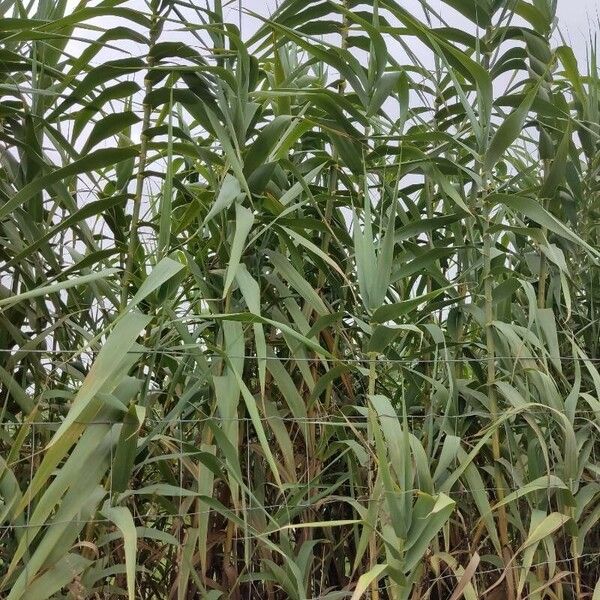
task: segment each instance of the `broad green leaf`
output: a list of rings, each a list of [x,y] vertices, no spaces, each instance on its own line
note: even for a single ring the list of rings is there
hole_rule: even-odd
[[[40,287],[35,289],[0,300],[0,306],[10,306],[32,298],[36,298],[41,296],[45,296],[75,287],[84,285],[101,279],[105,279],[118,272],[118,269],[107,269],[99,272],[71,279],[58,283],[47,286]]]
[[[598,250],[589,244],[546,210],[542,205],[532,198],[521,196],[516,196],[500,194],[495,194],[489,197],[490,202],[500,203],[515,211],[523,214],[559,236],[579,246],[588,252],[592,258],[597,260],[600,256]]]
[[[204,220],[204,224],[208,223],[213,218],[222,211],[228,208],[241,193],[241,189],[240,184],[236,178],[228,174],[226,174],[214,203],[211,207],[207,215]]]
[[[491,510],[496,510],[501,506],[509,504],[520,498],[538,490],[563,489],[568,489],[568,487],[557,477],[553,475],[547,475],[539,478],[529,483],[524,485],[510,494],[509,494],[501,501],[495,504],[494,505]]]
[[[104,506],[101,512],[104,516],[115,524],[122,531],[124,542],[125,562],[126,568],[128,596],[129,600],[135,600],[136,595],[135,580],[135,573],[137,550],[137,534],[132,515],[128,508],[119,506]]]
[[[122,148],[100,149],[64,167],[56,169],[50,173],[36,179],[25,186],[11,198],[0,207],[0,219],[5,217],[28,200],[37,193],[48,188],[59,182],[79,174],[104,169],[136,156],[138,149],[135,145]]]
[[[538,524],[530,533],[520,549],[521,551],[532,545],[534,545],[553,533],[567,523],[567,521],[571,518],[566,515],[556,512],[551,513]]]
[[[81,151],[82,156],[87,155],[92,148],[102,141],[123,131],[139,122],[140,118],[136,114],[131,111],[124,112],[106,116],[94,126]]]
[[[373,313],[373,321],[379,323],[383,323],[387,321],[393,320],[405,315],[416,309],[422,304],[434,299],[445,292],[442,288],[418,297],[392,304],[387,304],[380,307]]]
[[[131,310],[161,286],[184,268],[183,264],[166,256],[154,267],[148,277],[142,283],[139,287],[136,293],[127,306],[126,311]]]
[[[236,204],[235,232],[232,243],[229,262],[226,273],[223,291],[223,298],[225,298],[233,281],[237,271],[246,240],[254,222],[254,217],[251,210],[244,207],[240,204]]]
[[[53,565],[45,572],[34,580],[27,588],[21,597],[21,600],[40,600],[51,597],[72,582],[74,578],[80,575],[85,569],[91,565],[92,561],[78,554],[73,553],[69,553],[63,558]]]
[[[531,106],[538,92],[537,85],[532,90],[528,92],[520,106],[507,116],[495,133],[486,152],[484,162],[484,168],[489,172],[502,157],[507,148],[514,142],[521,133],[526,119],[527,119]]]
[[[359,600],[369,588],[372,583],[377,581],[384,573],[388,566],[387,564],[378,564],[360,576],[355,589],[351,598],[351,600]]]
[[[113,377],[121,365],[123,360],[132,347],[140,332],[150,321],[149,317],[137,312],[129,312],[119,321],[108,337],[77,394],[67,416],[50,441],[50,446],[58,444],[62,437],[66,435],[70,428],[79,421],[84,421],[93,417],[98,412],[100,405],[97,395],[105,384]]]

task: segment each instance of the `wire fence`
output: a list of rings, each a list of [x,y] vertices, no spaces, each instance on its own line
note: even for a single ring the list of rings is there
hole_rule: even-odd
[[[251,544],[276,541],[283,529],[295,529],[308,513],[325,516],[332,507],[348,506],[355,512],[361,506],[366,512],[373,503],[384,503],[409,496],[414,499],[425,493],[423,486],[402,490],[384,490],[373,496],[371,487],[341,482],[328,492],[322,487],[299,481],[305,488],[306,500],[293,502],[282,493],[280,502],[261,505],[218,507],[210,506],[211,497],[201,495],[185,484],[183,462],[203,450],[188,451],[183,448],[193,443],[180,437],[180,452],[164,459],[179,463],[179,489],[169,490],[170,495],[134,487],[127,490],[126,496],[145,497],[139,506],[149,506],[147,500],[162,495],[175,499],[179,493],[179,511],[160,509],[160,503],[152,503],[148,512],[132,514],[134,521],[142,529],[154,526],[179,529],[179,546],[185,542],[180,528],[193,527],[195,519],[220,515],[226,519],[231,516],[250,523],[254,514],[264,515],[266,523],[287,523],[283,526],[246,531],[244,535],[231,535],[230,543]],[[373,417],[366,414],[367,406],[349,406],[340,411],[304,416],[285,414],[222,416],[217,413],[204,414],[207,407],[188,402],[184,412],[195,412],[195,415],[160,416],[151,413],[138,423],[140,432],[155,427],[192,428],[210,423],[218,425],[236,423],[249,425],[279,423],[296,426],[368,428]],[[234,356],[206,351],[199,347],[135,349],[128,354],[144,355],[191,356],[198,354],[207,359],[306,362],[328,365],[410,364],[447,362],[460,363],[482,362],[486,357],[424,359],[413,357],[391,359],[366,357],[264,356],[249,354]],[[33,500],[30,496],[23,522],[0,522],[0,549],[4,541],[24,530],[34,539],[48,528],[64,526],[102,526],[116,531],[114,522],[95,513],[89,519],[77,514],[72,518],[53,520],[52,515],[39,522],[34,519]],[[36,437],[41,431],[60,427],[66,421],[53,415],[47,419],[37,418],[18,421],[3,420],[0,428],[30,427],[31,444],[23,443],[18,456],[4,468],[10,468],[19,463],[30,464],[29,482],[34,481],[36,466],[35,459],[46,451],[41,444],[36,448]],[[493,423],[489,411],[472,409],[460,414],[430,410],[417,414],[378,414],[374,417],[380,421],[391,419],[402,425],[404,420],[414,427],[430,418],[471,425],[475,419],[481,421],[473,437],[481,436]],[[451,500],[473,499],[482,494],[489,498],[493,511],[498,491],[497,487],[467,487],[462,479],[448,489],[444,489],[443,480],[436,483],[437,492],[429,490],[434,499],[442,489]],[[600,559],[600,552],[587,552],[577,555],[566,551],[554,560],[520,564],[517,560],[510,568],[532,570],[563,565],[574,565],[578,560],[591,562]],[[575,356],[495,356],[499,360],[528,361],[556,360],[594,365],[600,358]],[[548,419],[561,411],[552,406],[535,405],[527,407],[511,406],[499,417],[505,421],[509,412]],[[20,348],[16,349],[0,349],[0,353],[15,355],[29,353],[53,356],[71,356],[84,353],[97,354],[102,349],[90,349],[71,351]],[[448,566],[428,575],[427,585],[454,584],[460,580],[459,571]],[[563,412],[573,419],[589,420],[600,417],[600,409],[573,407]],[[76,419],[72,423],[83,427],[94,426],[119,427],[123,424],[119,419]],[[501,575],[507,567],[477,568],[472,577],[482,582],[487,576]],[[385,574],[377,585],[380,592],[394,590],[397,586]],[[106,494],[112,496],[113,460],[112,455],[105,482]],[[506,488],[505,493],[516,493],[518,499],[527,494],[518,495],[520,487],[516,484]],[[548,497],[560,488],[531,490]],[[359,513],[344,525],[364,523]],[[312,596],[310,600],[325,600],[328,595]],[[314,528],[329,527],[327,522],[315,523]],[[351,586],[346,594],[353,594]],[[348,415],[349,411],[362,412]],[[344,495],[335,495],[338,490]]]
[[[228,508],[227,511],[237,516],[257,511],[267,513],[280,511],[285,514],[296,515],[306,510],[323,508],[344,503],[349,500],[354,501],[366,506],[370,504],[387,502],[389,498],[403,498],[408,495],[415,496],[425,493],[420,487],[402,491],[382,490],[380,497],[374,497],[369,495],[343,498],[338,496],[331,498],[323,497],[310,502],[298,502],[292,506],[283,501],[278,503],[257,506]],[[113,522],[109,519],[103,518],[75,519],[54,520],[50,519],[43,522],[35,522],[4,524],[0,524],[0,531],[20,529],[35,529],[39,530],[57,525],[72,524],[76,525],[99,524],[108,524]],[[145,514],[134,514],[133,518],[139,520],[155,520],[167,518],[188,518],[219,513],[218,509],[210,508],[203,510],[192,510],[173,512],[163,511]],[[446,491],[449,496],[470,496],[477,493],[494,493],[498,490],[493,487],[480,487],[480,488]],[[249,540],[253,537],[265,537],[278,534],[280,530],[276,529],[271,531],[256,532],[256,536],[231,538],[237,541]],[[192,493],[188,497],[195,498],[199,503],[211,498],[198,494]],[[368,486],[358,486],[352,485],[352,491],[368,490]],[[152,496],[152,492],[148,492],[143,495]],[[181,489],[188,495],[190,490]],[[311,488],[312,492],[319,491]],[[136,493],[135,489],[129,492]]]
[[[246,417],[222,417],[217,415],[195,418],[153,418],[143,419],[142,423],[150,425],[198,425],[204,423],[225,422],[223,423],[238,422],[245,423],[278,421],[292,424],[333,426],[337,427],[354,425],[365,426],[369,424],[370,420],[367,416],[336,414],[329,414],[316,417],[300,417],[277,415]],[[409,422],[422,421],[428,419],[444,419],[454,421],[461,421],[473,418],[492,419],[489,413],[475,413],[469,412],[458,415],[439,413],[430,413],[419,415],[385,414],[376,414],[375,419],[390,419],[402,422],[405,417]],[[40,420],[4,421],[0,427],[17,426],[42,426],[58,427],[66,421],[62,420]],[[85,426],[108,426],[122,425],[121,421],[113,420],[74,420],[69,423]],[[557,410],[549,406],[547,408],[527,409],[515,413],[515,417],[518,414],[548,416]],[[574,414],[575,418],[582,418],[600,415],[600,410],[575,409]]]
[[[281,415],[221,417],[217,415],[193,418],[178,417],[154,418],[142,419],[138,424],[138,432],[142,431],[144,425],[155,427],[177,425],[181,431],[183,425],[242,423],[252,425],[258,421],[264,424],[275,421],[297,425],[330,426],[338,427],[365,428],[371,424],[371,417],[359,415],[328,414],[317,418],[288,416]],[[18,427],[30,430],[22,440],[18,456],[11,461],[4,462],[4,469],[10,469],[18,464],[29,463],[31,467],[30,480],[34,477],[34,459],[44,453],[47,448],[43,446],[36,448],[35,443],[36,437],[44,427],[59,427],[66,422],[62,420],[43,420],[37,419],[18,422],[5,422],[0,425],[0,429],[9,427]],[[354,494],[359,493],[353,499],[365,504],[384,501],[390,498],[423,493],[426,488],[418,487],[405,490],[382,490],[379,497],[371,497],[361,493],[366,490],[370,491],[371,487],[358,485],[354,481],[349,488]],[[430,413],[425,415],[377,414],[376,419],[393,419],[401,426],[404,418],[410,421],[434,418],[453,420],[459,419],[466,422],[473,417],[482,417],[491,418],[489,414],[470,413],[461,415],[450,415],[442,413]],[[205,452],[201,449],[183,451],[183,445],[188,446],[192,443],[180,438],[180,453],[156,458],[179,462]],[[469,487],[465,489],[444,489],[451,496],[473,496],[479,493],[497,493],[498,487]],[[123,421],[105,419],[84,421],[76,420],[70,423],[85,426],[123,427]],[[18,524],[0,525],[0,530],[27,528],[35,528],[54,525],[61,522],[52,521],[44,524]],[[333,502],[344,501],[339,498],[329,501],[320,498],[313,503],[296,503],[295,508],[307,509],[313,507],[321,507]],[[197,515],[214,512],[214,508],[204,512],[169,513],[161,512],[154,515],[145,515],[153,518]],[[278,509],[286,505],[279,503],[265,506],[247,507],[243,511]],[[183,485],[183,475],[180,473],[180,488],[173,493],[193,496],[198,495],[192,490],[186,489]],[[600,410],[584,410],[576,409],[574,415],[600,415]],[[131,488],[128,493],[149,496],[154,495],[153,491]],[[548,417],[548,409],[528,410],[527,412]],[[107,480],[112,481],[113,459],[112,455]],[[85,523],[100,523],[107,520],[87,519]],[[308,485],[311,493],[319,492],[318,486]],[[480,437],[489,429],[485,428],[477,432],[474,437]],[[520,487],[508,488],[510,493],[518,491]],[[345,482],[341,482],[333,486],[342,487]],[[28,453],[27,436],[31,441]],[[78,523],[74,518],[65,522]],[[233,512],[241,510],[237,507]],[[529,426],[526,422],[522,426]]]
[[[421,358],[421,356],[393,358],[346,357],[325,356],[262,356],[253,354],[230,355],[225,352],[221,353],[205,353],[201,347],[165,347],[161,348],[142,348],[127,350],[126,354],[141,355],[155,355],[176,356],[189,355],[193,357],[194,353],[207,359],[246,360],[310,363],[348,364],[414,364],[465,363],[480,363],[488,359],[484,356],[465,356],[457,358],[442,356],[436,359]],[[534,361],[555,360],[566,362],[588,363],[593,364],[600,363],[600,357],[592,357],[557,355],[543,355],[539,356],[522,354],[524,355],[494,355],[494,360]],[[94,355],[100,353],[101,349],[90,348],[71,350],[29,348],[20,348],[16,349],[0,348],[0,353],[15,355],[38,354],[52,356],[90,354]]]

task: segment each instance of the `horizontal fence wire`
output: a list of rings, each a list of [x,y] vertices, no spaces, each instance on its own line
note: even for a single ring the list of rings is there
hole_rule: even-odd
[[[288,417],[280,415],[248,417],[222,417],[218,416],[183,419],[143,419],[142,424],[154,425],[189,424],[197,424],[211,422],[244,422],[251,423],[257,420],[263,422],[278,421],[311,425],[331,425],[335,426],[364,425],[369,424],[369,418],[364,416],[330,414],[316,418],[306,417]],[[443,413],[429,413],[421,415],[406,415],[407,420],[414,421],[434,418],[452,420],[458,420],[472,418],[491,418],[490,413],[467,413],[459,415],[447,415]],[[19,422],[13,421],[6,421],[0,423],[0,427],[17,426],[60,426],[65,420],[38,420],[32,421],[24,420]],[[568,411],[559,411],[549,406],[547,408],[525,409],[515,412],[514,416],[521,414],[529,415],[534,414],[541,415],[564,414]],[[100,420],[92,421],[75,420],[71,423],[84,426],[121,425],[121,421]],[[595,416],[600,414],[600,410],[575,409],[572,413],[576,416],[581,415]],[[376,414],[375,419],[391,419],[402,420],[406,418],[401,414]]]
[[[193,358],[195,353],[203,358],[259,360],[286,362],[306,362],[326,364],[367,364],[468,363],[485,361],[486,357],[474,357],[427,359],[416,357],[406,358],[318,357],[260,356],[249,354],[234,356],[216,353],[205,353],[198,347],[166,347],[162,348],[142,348],[130,350],[127,354],[179,356],[189,355]],[[316,417],[298,417],[281,415],[246,417],[239,416],[222,418],[217,415],[192,418],[147,418],[140,424],[147,426],[193,425],[211,422],[237,422],[250,423],[258,421],[267,423],[274,420],[291,424],[342,427],[364,427],[370,421],[365,415],[321,414]],[[321,498],[312,502],[304,502],[288,507],[284,501],[276,504],[239,508],[226,508],[228,512],[237,516],[254,512],[285,514],[324,510],[332,505],[348,505],[348,499],[363,506],[385,502],[391,497],[401,497],[423,493],[419,488],[401,491],[384,491],[377,497],[348,496],[335,498]],[[0,524],[0,540],[12,530],[25,530],[39,532],[44,529],[59,525],[75,524],[84,525],[112,525],[111,519],[93,518],[82,520],[76,518],[62,521],[49,521],[42,523],[26,523]],[[431,412],[423,414],[376,414],[377,419],[407,420],[412,423],[429,419],[457,420],[478,419],[490,419],[490,413],[471,411],[460,415]],[[157,512],[153,514],[136,514],[131,516],[143,527],[161,519],[188,519],[203,516],[222,514],[216,509],[210,508],[205,510],[170,512]],[[80,350],[21,349],[0,349],[0,353],[9,354],[16,357],[30,353],[51,356],[87,354],[97,354],[101,350],[89,348]],[[565,362],[594,364],[600,362],[600,358],[573,356],[508,356],[500,355],[493,359],[523,361],[558,360]],[[19,422],[4,421],[0,427],[58,427],[65,421],[53,419],[29,421]],[[553,564],[569,564],[577,560],[600,558],[600,552],[531,564],[529,570]],[[469,497],[477,493],[494,494],[498,492],[494,486],[481,488],[450,490],[445,492],[450,498]],[[252,533],[245,536],[232,536],[231,542],[257,542],[278,534],[280,530]],[[548,417],[559,410],[537,406],[523,409],[513,407],[515,411],[520,411],[526,415],[542,415]],[[576,420],[600,415],[600,410],[578,408],[568,411]],[[103,420],[77,421],[76,424],[87,426],[101,425],[109,426],[122,425],[119,421]],[[446,573],[444,569],[439,576],[428,579],[429,584],[445,580],[452,581],[461,579],[456,573]],[[181,486],[180,503],[185,498],[202,503],[204,498]],[[505,568],[498,567],[491,569],[477,570],[473,577],[501,573]],[[28,455],[12,464],[32,461],[34,456],[41,454],[42,450]],[[129,495],[150,496],[157,495],[133,489]],[[377,586],[380,591],[393,589],[395,584]],[[368,490],[368,486],[351,486],[351,491]],[[294,529],[295,523],[285,524],[286,529]],[[310,600],[321,600],[327,596],[314,596]],[[174,460],[182,461],[183,457],[175,456]],[[319,491],[309,485],[309,491]],[[517,491],[511,487],[504,491]]]
[[[600,552],[588,552],[565,558],[560,558],[532,563],[526,568],[529,572],[540,568],[573,563],[582,560],[590,562],[600,558]],[[520,565],[515,562],[511,567],[497,567],[486,569],[477,569],[472,575],[469,581],[474,582],[477,577],[501,573],[507,570],[519,571]],[[434,585],[438,582],[455,580],[460,582],[462,573],[447,573],[449,567],[442,569],[439,575],[427,579],[428,585]],[[256,541],[277,531],[270,534],[260,534],[253,536],[233,537],[231,541]],[[183,514],[173,513],[167,516],[178,517],[192,516],[202,514],[207,514],[213,511],[197,511]],[[107,524],[113,522],[107,519],[96,519],[78,522],[79,524],[102,523]],[[393,583],[384,585],[377,584],[378,591],[384,591],[397,588],[398,584]],[[329,595],[311,596],[308,600],[326,600]],[[17,527],[27,527],[40,529],[40,525],[29,524]],[[255,509],[269,509],[277,507],[278,505],[263,506]],[[134,515],[134,519],[148,518],[148,515]],[[351,594],[354,589],[342,590],[335,591]],[[65,524],[78,523],[72,520],[61,522]],[[5,529],[7,526],[0,526],[0,530]],[[386,579],[385,573],[380,579]],[[55,525],[59,523],[51,523],[48,525]],[[163,517],[168,515],[158,515]]]
[[[441,356],[437,359],[424,359],[418,356],[402,358],[385,358],[333,357],[321,356],[315,357],[267,356],[260,356],[251,354],[233,355],[214,353],[207,354],[200,351],[199,356],[206,358],[212,358],[232,360],[240,360],[245,359],[263,361],[298,362],[311,362],[339,364],[359,364],[402,363],[411,364],[416,362],[430,364],[442,363],[481,362],[487,360],[486,356],[477,357],[467,356],[459,358],[449,358]],[[39,349],[28,349],[24,348],[14,349],[0,348],[0,353],[15,355],[37,354],[50,356],[59,355],[99,354],[102,350],[89,348],[73,350]],[[600,357],[556,356],[494,355],[494,360],[520,360],[525,361],[548,360],[558,360],[566,362],[599,363]],[[125,354],[148,355],[167,355],[180,356],[197,352],[199,348],[187,348],[168,347],[164,348],[144,348],[127,350]]]
[[[285,502],[261,506],[238,508],[226,508],[227,512],[237,516],[257,511],[261,512],[280,510],[284,513],[302,511],[330,506],[334,504],[348,504],[348,499],[364,505],[386,502],[390,498],[402,498],[408,495],[415,495],[429,493],[419,488],[413,488],[408,490],[400,491],[381,490],[381,497],[369,497],[351,496],[319,499],[313,502],[301,502],[289,508]],[[79,519],[75,518],[55,521],[51,520],[43,523],[34,523],[0,524],[0,531],[19,529],[42,529],[57,525],[74,524],[103,524],[112,523],[111,519],[101,518]],[[220,514],[218,510],[214,508],[204,510],[175,512],[158,512],[154,514],[133,514],[133,518],[139,520],[148,520],[166,518],[181,518]],[[497,488],[491,487],[476,488],[442,492],[447,495],[462,496],[469,496],[481,492],[498,492]],[[232,537],[232,540],[241,541],[274,535],[280,532],[280,528],[272,531],[256,532],[255,535]],[[194,498],[199,502],[206,502],[207,496],[203,496],[182,488],[187,493],[181,497]],[[302,527],[302,525],[292,523],[284,526],[288,529],[296,527]],[[365,486],[350,486],[354,489],[369,489]],[[142,495],[151,496],[160,494],[145,493],[136,495]],[[318,491],[318,488],[310,487],[310,491]],[[323,522],[323,526],[327,527],[327,522]],[[141,490],[130,490],[134,493]],[[438,494],[428,494],[434,497]],[[317,529],[321,526],[315,525]]]

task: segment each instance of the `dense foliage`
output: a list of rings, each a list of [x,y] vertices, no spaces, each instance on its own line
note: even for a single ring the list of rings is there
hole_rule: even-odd
[[[549,599],[600,598],[600,471],[598,433],[600,424],[599,77],[593,46],[584,65],[556,33],[555,0],[449,0],[408,4],[402,0],[285,0],[267,19],[251,13],[259,6],[162,0],[139,2],[3,2],[0,24],[0,406],[0,595],[8,600],[73,598],[208,599]]]

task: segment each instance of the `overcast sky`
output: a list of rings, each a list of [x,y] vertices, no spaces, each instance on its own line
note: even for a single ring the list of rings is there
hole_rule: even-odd
[[[600,0],[557,0],[557,15],[561,32],[574,50],[578,59],[585,60],[586,54],[586,44],[592,35],[597,35],[600,31]],[[242,6],[256,12],[267,15],[275,10],[276,0],[243,0]],[[461,26],[460,18],[456,18],[456,13],[440,0],[430,0],[430,5],[437,9],[450,24],[456,26]],[[398,0],[401,5],[414,10],[415,14],[422,14],[419,4],[419,0]],[[254,28],[249,17],[243,17],[242,26],[248,28]],[[236,11],[232,7],[230,11]]]
[[[579,59],[585,60],[586,44],[591,35],[597,34],[600,30],[600,0],[558,0],[557,7],[557,14],[561,30],[566,39],[573,48]],[[242,6],[256,12],[267,15],[276,8],[276,0],[243,0]],[[455,26],[461,24],[456,21],[456,16],[451,9],[440,0],[430,0],[430,5],[436,9]],[[399,0],[401,5],[415,10],[415,14],[421,13],[418,0]],[[248,17],[243,17],[242,26],[253,28]]]
[[[557,0],[557,13],[560,29],[567,42],[573,49],[579,61],[585,62],[586,56],[586,45],[592,37],[600,32],[600,0]],[[472,29],[473,24],[467,21],[440,0],[429,0],[429,4],[440,13],[450,26]],[[243,9],[260,14],[267,17],[277,8],[278,0],[241,0]],[[249,36],[261,22],[247,14],[243,14],[241,22],[244,37]],[[229,5],[227,19],[231,22],[238,23],[238,10],[240,0],[224,0],[222,4]],[[422,18],[422,10],[420,6],[420,0],[397,0],[401,5]],[[145,13],[148,9],[146,0],[131,0],[125,5],[137,8]],[[103,29],[110,27],[109,19],[104,18],[95,21]],[[70,8],[74,8],[80,0],[69,0]],[[195,0],[198,6],[205,6],[205,1]],[[561,44],[558,35],[555,40],[556,45]],[[136,51],[131,47],[122,49],[126,51]],[[183,34],[181,38],[187,41],[187,36]],[[172,37],[181,37],[175,33]],[[140,46],[139,50],[144,51]]]
[[[585,60],[586,49],[585,45],[591,36],[597,35],[600,30],[600,0],[558,0],[557,10],[557,14],[561,29],[566,39],[573,48],[576,54],[580,60]]]

